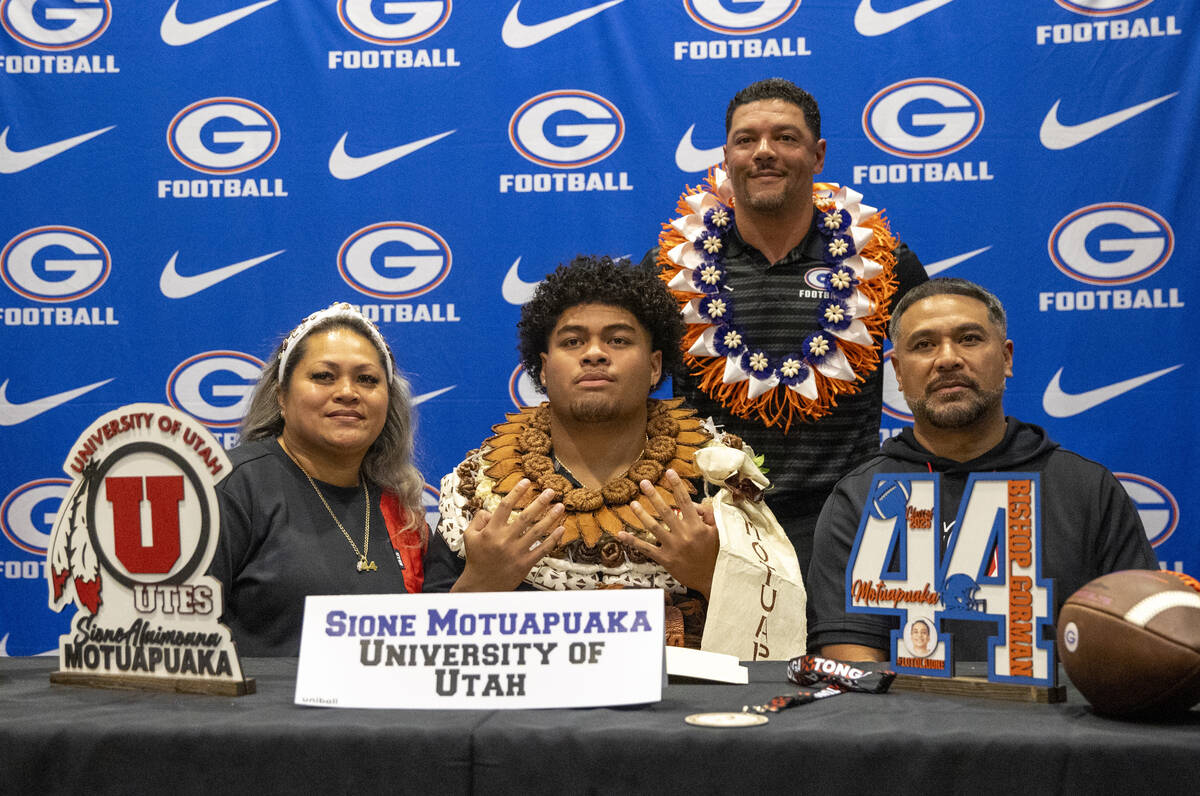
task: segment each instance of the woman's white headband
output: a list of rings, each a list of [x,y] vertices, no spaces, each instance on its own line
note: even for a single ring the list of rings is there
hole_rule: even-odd
[[[332,319],[342,319],[358,323],[352,323],[353,328],[360,331],[365,330],[381,354],[386,364],[387,380],[390,385],[393,380],[394,370],[394,362],[389,348],[377,327],[360,312],[350,304],[345,302],[336,302],[329,307],[311,314],[294,329],[284,341],[279,360],[277,379],[281,385],[288,359],[295,347],[317,324]]]

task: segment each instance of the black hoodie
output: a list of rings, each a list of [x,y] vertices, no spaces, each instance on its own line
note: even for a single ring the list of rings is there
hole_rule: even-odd
[[[845,570],[875,474],[885,473],[940,472],[940,519],[935,519],[935,527],[941,529],[943,547],[952,528],[969,475],[981,472],[1034,472],[1042,474],[1042,573],[1054,581],[1055,616],[1066,598],[1090,580],[1114,570],[1158,568],[1134,504],[1114,476],[1105,467],[1059,447],[1041,428],[1008,417],[1005,436],[995,447],[970,462],[958,462],[936,456],[923,448],[909,428],[885,443],[879,453],[841,479],[823,508],[817,527],[813,560],[806,580],[810,603],[809,649],[815,652],[830,644],[857,644],[889,651],[890,630],[899,625],[893,617],[846,613],[845,606]],[[956,661],[987,660],[987,636],[998,632],[994,622],[957,622],[946,620],[942,629],[953,632]]]

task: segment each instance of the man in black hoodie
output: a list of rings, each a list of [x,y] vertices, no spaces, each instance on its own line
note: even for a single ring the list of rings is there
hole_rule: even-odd
[[[1041,473],[1042,573],[1054,581],[1055,616],[1065,599],[1086,582],[1108,572],[1131,568],[1154,569],[1158,566],[1134,505],[1112,474],[1103,466],[1060,448],[1041,428],[1003,415],[1002,397],[1006,378],[1012,375],[1013,342],[1006,338],[1006,317],[997,297],[966,280],[938,278],[907,292],[894,311],[889,332],[894,345],[892,361],[900,388],[914,415],[914,426],[884,444],[879,452],[840,480],[824,506],[817,525],[813,561],[807,577],[810,603],[809,648],[829,657],[853,660],[887,660],[895,618],[846,612],[846,567],[875,474],[939,472],[941,517],[932,522],[941,532],[941,549],[945,549],[969,475],[978,472],[1032,472]],[[991,622],[943,620],[942,630],[953,633],[956,660],[987,660],[987,638],[998,630]]]

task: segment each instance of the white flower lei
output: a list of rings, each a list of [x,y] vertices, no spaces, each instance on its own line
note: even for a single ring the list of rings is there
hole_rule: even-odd
[[[835,392],[856,392],[860,377],[845,354],[849,347],[873,348],[877,344],[865,320],[880,330],[887,314],[860,287],[891,276],[890,268],[862,254],[876,236],[871,224],[880,225],[876,208],[861,203],[862,195],[844,186],[819,184],[813,194],[818,207],[818,229],[825,238],[826,259],[832,270],[829,282],[830,298],[821,302],[817,312],[819,330],[807,336],[797,350],[780,356],[756,346],[736,324],[734,317],[735,296],[725,289],[725,235],[733,229],[732,186],[724,170],[717,168],[709,178],[710,187],[700,187],[686,194],[680,203],[691,211],[672,220],[662,236],[663,242],[683,240],[660,253],[674,272],[667,284],[681,304],[682,317],[688,325],[704,327],[686,353],[694,359],[711,358],[723,361],[719,366],[710,361],[705,369],[722,366],[721,385],[746,384],[746,397],[751,403],[769,398],[773,389],[790,390],[803,399],[807,415],[814,418],[829,413],[832,401],[827,388],[823,390],[815,374],[844,384]]]

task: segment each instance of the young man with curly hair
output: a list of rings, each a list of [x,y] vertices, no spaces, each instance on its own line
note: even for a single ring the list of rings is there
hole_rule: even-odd
[[[700,447],[714,443],[710,428],[677,400],[659,401],[648,397],[679,364],[682,324],[675,302],[653,270],[600,258],[580,257],[549,275],[523,309],[519,326],[519,348],[524,367],[549,401],[510,415],[478,449],[442,481],[441,520],[426,562],[425,591],[499,591],[525,589],[663,588],[668,594],[667,643],[699,647],[719,549],[718,532],[711,505],[694,502],[699,472],[692,458]]]

